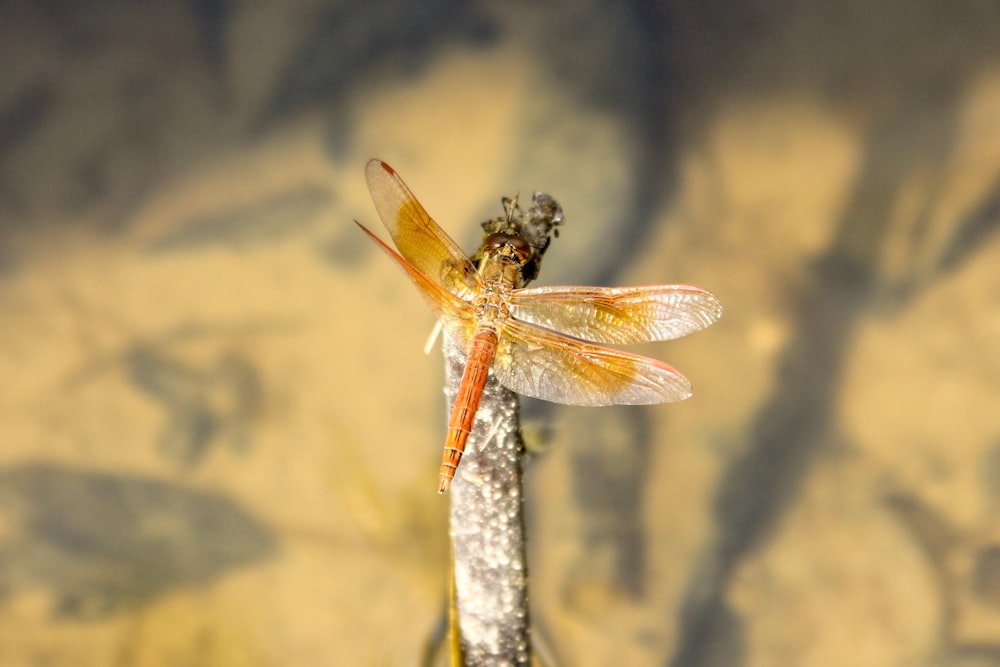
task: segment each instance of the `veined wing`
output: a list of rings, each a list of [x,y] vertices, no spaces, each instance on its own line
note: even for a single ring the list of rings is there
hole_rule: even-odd
[[[395,171],[384,162],[373,158],[366,166],[366,179],[371,196],[377,211],[400,253],[427,277],[440,283],[450,291],[466,299],[478,292],[480,281],[474,265],[462,250],[429,215]]]
[[[516,318],[588,341],[611,344],[633,344],[674,339],[704,328],[718,320],[722,312],[721,303],[713,294],[697,286],[680,284],[613,288],[601,287],[548,286],[520,289],[513,292],[508,302],[512,312]]]
[[[407,273],[430,308],[454,341],[463,348],[467,348],[471,340],[475,323],[472,305],[446,289],[435,281],[430,279],[419,269],[385,243],[363,225],[355,221],[358,226],[391,258]]]
[[[675,369],[657,360],[573,339],[532,324],[511,319],[504,324],[493,368],[494,374],[505,387],[520,394],[563,404],[590,406],[655,404],[682,400],[691,396],[691,387],[687,379]]]

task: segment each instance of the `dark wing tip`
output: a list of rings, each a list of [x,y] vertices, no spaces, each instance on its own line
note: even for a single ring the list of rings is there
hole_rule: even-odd
[[[376,165],[380,167],[389,174],[393,176],[397,176],[395,170],[389,165],[385,162],[379,159],[374,158],[368,161],[368,168],[370,169]]]

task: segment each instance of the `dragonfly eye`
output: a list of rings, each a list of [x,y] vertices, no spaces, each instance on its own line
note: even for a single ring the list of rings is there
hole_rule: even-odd
[[[532,249],[529,243],[520,237],[497,233],[488,236],[483,245],[483,250],[485,254],[513,259],[522,265],[531,259]]]

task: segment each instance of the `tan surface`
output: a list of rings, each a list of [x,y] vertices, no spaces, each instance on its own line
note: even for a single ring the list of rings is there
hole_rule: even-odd
[[[707,3],[632,16],[625,6],[599,11],[579,3],[502,11],[472,4],[433,14],[434,3],[321,4],[305,0],[274,6],[94,3],[49,13],[28,2],[0,8],[0,625],[0,665],[413,665],[438,620],[446,576],[445,503],[434,491],[444,425],[440,358],[420,354],[432,319],[411,287],[350,223],[355,217],[380,230],[362,182],[365,159],[379,156],[397,168],[431,213],[466,247],[476,239],[476,222],[499,212],[499,196],[544,189],[563,204],[568,222],[546,259],[540,282],[692,282],[713,290],[727,307],[723,322],[689,339],[643,349],[681,368],[695,384],[695,398],[680,405],[608,410],[526,406],[552,437],[527,474],[534,621],[550,650],[564,665],[1000,665],[1000,332],[1000,18],[989,3],[866,3],[789,6]]]

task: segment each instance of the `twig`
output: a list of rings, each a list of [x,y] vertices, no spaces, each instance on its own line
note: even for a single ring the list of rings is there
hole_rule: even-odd
[[[488,379],[467,448],[451,488],[450,532],[452,540],[455,618],[452,624],[457,637],[462,667],[482,667],[500,665],[528,665],[531,661],[527,588],[527,566],[521,471],[522,446],[519,417],[519,397],[500,385],[491,372]],[[453,404],[468,356],[445,336],[443,347],[445,359],[447,404]]]

